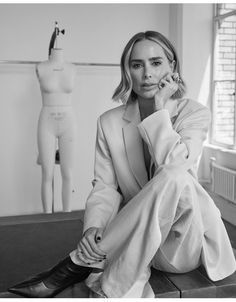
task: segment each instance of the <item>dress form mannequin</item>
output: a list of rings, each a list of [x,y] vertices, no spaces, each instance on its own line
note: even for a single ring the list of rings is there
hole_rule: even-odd
[[[48,60],[40,63],[36,67],[36,71],[40,85],[42,97],[43,106],[39,117],[37,138],[38,138],[39,159],[42,167],[42,173],[41,196],[43,204],[44,213],[52,213],[53,209],[53,202],[52,185],[54,172],[56,144],[58,139],[58,143],[60,154],[60,163],[62,179],[62,195],[63,211],[67,212],[71,211],[72,179],[72,170],[74,162],[76,142],[76,123],[71,102],[72,95],[76,74],[76,69],[74,65],[64,61],[63,48],[58,47],[50,49],[50,55]],[[58,35],[56,38],[58,44]]]

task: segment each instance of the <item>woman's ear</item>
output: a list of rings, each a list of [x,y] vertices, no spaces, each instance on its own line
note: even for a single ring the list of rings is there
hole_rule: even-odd
[[[174,72],[176,61],[174,60],[170,62],[170,66],[173,73]]]

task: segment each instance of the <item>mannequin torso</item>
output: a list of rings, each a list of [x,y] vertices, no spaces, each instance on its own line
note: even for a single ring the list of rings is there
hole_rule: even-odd
[[[59,48],[52,49],[52,51],[49,60],[38,64],[36,67],[36,72],[39,80],[42,96],[43,106],[71,106],[71,97],[74,86],[76,74],[76,68],[73,64],[65,62],[63,56],[63,50]]]

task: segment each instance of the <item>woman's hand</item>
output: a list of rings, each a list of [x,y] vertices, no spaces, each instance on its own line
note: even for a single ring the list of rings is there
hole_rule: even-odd
[[[92,264],[94,263],[103,261],[106,257],[105,253],[99,249],[98,245],[97,244],[102,238],[103,233],[103,229],[101,228],[91,227],[85,231],[82,238],[77,247],[77,254],[79,258],[79,259],[88,264]]]
[[[155,95],[154,99],[155,103],[155,109],[158,110],[163,109],[164,107],[165,102],[178,90],[178,86],[177,81],[173,80],[177,77],[176,73],[169,73],[159,81],[158,87],[159,89]]]

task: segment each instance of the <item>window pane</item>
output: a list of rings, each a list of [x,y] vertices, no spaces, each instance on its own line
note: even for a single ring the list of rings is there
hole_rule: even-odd
[[[225,81],[223,82],[216,82],[215,87],[215,141],[225,144],[232,145],[234,144],[234,103],[235,99],[233,95],[234,89],[234,85],[235,85],[233,81]]]
[[[236,9],[236,3],[220,3],[222,4],[217,4],[217,10],[216,14],[219,15],[220,15],[231,12],[231,11]]]
[[[217,22],[215,48],[215,64],[214,81],[215,85],[214,90],[214,119],[213,132],[214,140],[220,143],[231,145],[234,145],[235,117],[235,96],[236,54],[236,15],[230,16]],[[227,4],[219,4],[223,6]]]
[[[235,63],[236,55],[235,57],[236,51],[236,15],[234,15],[217,22],[216,36],[215,67],[215,80],[235,80]]]

